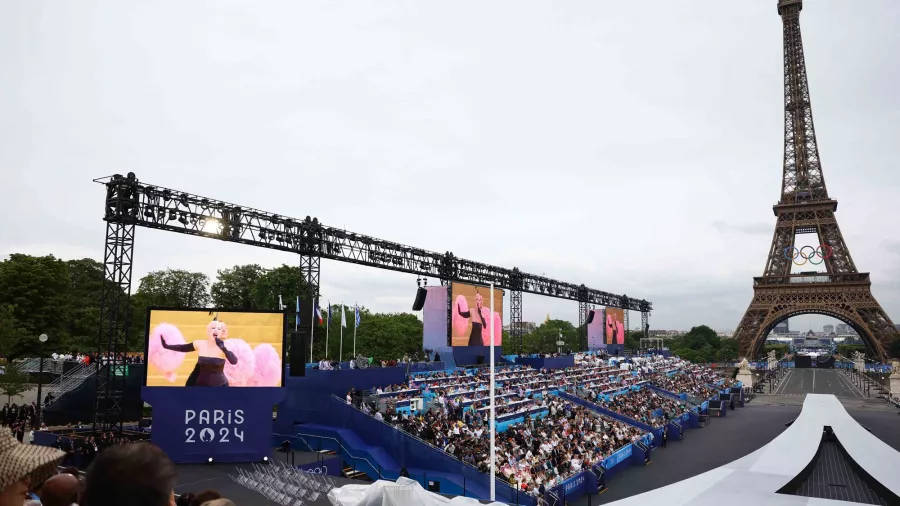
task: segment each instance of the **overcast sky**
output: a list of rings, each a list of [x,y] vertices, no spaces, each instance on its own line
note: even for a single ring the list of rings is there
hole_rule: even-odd
[[[67,2],[5,0],[0,7],[0,257],[14,252],[102,258],[104,189],[91,178],[132,171],[143,181],[295,217],[316,216],[324,223],[360,233],[653,301],[652,328],[685,329],[701,324],[732,331],[752,297],[752,277],[762,273],[775,224],[771,207],[779,197],[782,161],[783,96],[781,23],[774,0],[511,1],[191,1],[83,0]],[[801,19],[821,158],[830,195],[841,202],[837,216],[858,268],[872,273],[873,291],[895,322],[900,322],[900,165],[900,65],[900,1],[807,0]],[[171,267],[207,272],[241,263],[298,264],[290,254],[139,228],[135,256],[135,281],[149,271]],[[377,311],[408,311],[414,298],[415,276],[327,261],[322,266],[322,293],[333,302],[357,302]],[[524,319],[539,322],[547,315],[577,322],[577,303],[525,295]],[[820,329],[829,319],[799,316],[791,327]]]

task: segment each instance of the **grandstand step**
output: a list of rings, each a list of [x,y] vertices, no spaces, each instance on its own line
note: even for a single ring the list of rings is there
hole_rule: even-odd
[[[342,470],[342,474],[346,477],[350,479],[368,479],[368,475],[364,472],[355,470],[351,467],[347,467]]]

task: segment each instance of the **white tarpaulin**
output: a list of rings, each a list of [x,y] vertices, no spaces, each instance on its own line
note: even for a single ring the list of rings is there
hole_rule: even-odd
[[[380,480],[370,485],[346,485],[342,487],[333,489],[328,494],[328,498],[334,506],[407,506],[411,505],[432,506],[451,506],[482,505],[477,499],[461,497],[448,498],[426,490],[417,482],[407,478],[401,477],[395,482]],[[494,502],[488,506],[506,506],[502,503]]]

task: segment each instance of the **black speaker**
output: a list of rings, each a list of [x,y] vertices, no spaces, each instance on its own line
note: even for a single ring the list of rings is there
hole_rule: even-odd
[[[308,354],[307,344],[308,340],[308,331],[304,330],[295,331],[290,333],[290,351],[289,356],[290,372],[290,376],[305,376],[306,362],[306,358]]]
[[[417,293],[412,309],[414,311],[418,311],[423,309],[427,294],[427,290],[425,288],[419,287]]]
[[[591,324],[595,316],[595,311],[593,310],[589,310],[588,316],[586,322],[586,324]]]
[[[483,355],[478,355],[476,359],[476,365],[483,365],[485,362],[485,356]]]

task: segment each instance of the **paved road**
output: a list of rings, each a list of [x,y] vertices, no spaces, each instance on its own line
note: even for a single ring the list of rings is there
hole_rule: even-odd
[[[853,385],[851,380],[843,373],[835,369],[793,369],[789,371],[774,393],[778,395],[803,395],[812,393],[819,394],[832,394],[838,397],[850,397],[861,398],[865,396]]]

